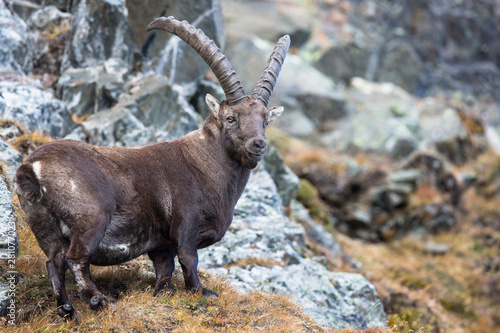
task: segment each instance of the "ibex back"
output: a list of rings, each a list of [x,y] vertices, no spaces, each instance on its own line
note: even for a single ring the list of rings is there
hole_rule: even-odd
[[[46,144],[35,150],[19,168],[16,175],[17,192],[29,225],[42,249],[48,257],[47,270],[56,296],[59,315],[71,319],[80,319],[67,295],[65,288],[65,272],[69,267],[83,298],[95,310],[116,301],[98,290],[90,274],[89,265],[112,265],[121,263],[147,253],[153,262],[156,273],[155,294],[172,293],[171,278],[175,268],[174,259],[178,255],[187,289],[210,297],[218,294],[203,287],[197,273],[197,249],[209,246],[222,238],[232,221],[234,208],[247,183],[251,169],[255,168],[266,151],[265,131],[268,123],[281,114],[283,107],[267,109],[267,105],[290,43],[288,35],[280,38],[251,96],[245,95],[242,85],[226,58],[212,41],[201,31],[184,22],[162,17],[148,25],[148,30],[161,29],[177,35],[195,49],[209,65],[221,84],[227,99],[221,102],[207,94],[206,101],[212,113],[205,121],[200,129],[174,141],[149,145],[138,149],[93,146],[79,141],[61,140]]]

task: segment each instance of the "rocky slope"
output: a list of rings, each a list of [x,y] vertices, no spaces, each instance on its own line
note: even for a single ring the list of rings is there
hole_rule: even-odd
[[[322,325],[337,327],[385,326],[387,310],[391,325],[395,319],[409,322],[408,330],[423,326],[433,332],[466,330],[466,324],[486,332],[498,326],[497,314],[498,264],[495,260],[497,240],[495,206],[500,186],[497,155],[500,151],[498,91],[498,29],[493,25],[500,11],[498,2],[488,0],[445,3],[396,1],[267,1],[263,2],[211,1],[44,1],[0,1],[0,76],[0,157],[4,176],[9,182],[24,155],[46,139],[42,135],[88,141],[95,144],[134,147],[179,137],[198,127],[208,112],[202,99],[207,92],[223,100],[223,93],[201,58],[178,39],[162,33],[145,34],[143,28],[161,13],[194,22],[222,47],[248,92],[252,89],[276,39],[285,34],[292,36],[292,46],[270,104],[285,106],[286,111],[268,135],[278,150],[271,150],[254,174],[238,205],[233,224],[222,242],[200,253],[200,266],[223,277],[243,292],[258,290],[289,295]],[[340,231],[341,247],[330,232]],[[372,284],[358,273],[375,282],[383,307]],[[453,277],[456,271],[467,278]]]
[[[164,36],[153,34],[145,41],[143,36],[135,36],[130,22],[144,26],[155,17],[139,19],[135,10],[140,5],[133,2],[103,0],[61,4],[43,7],[34,2],[0,2],[3,24],[19,27],[16,38],[4,33],[7,42],[24,47],[30,43],[28,49],[36,54],[24,53],[24,61],[5,47],[4,78],[1,85],[0,114],[2,121],[2,162],[5,166],[4,178],[12,185],[14,170],[23,159],[9,144],[16,146],[24,136],[34,132],[56,138],[73,138],[97,144],[132,147],[179,137],[197,128],[203,118],[193,106],[207,89],[215,89],[215,94],[221,95],[220,87],[198,82],[207,73],[207,66],[183,44],[173,38],[161,41]],[[241,291],[261,290],[289,295],[322,325],[336,327],[371,327],[386,326],[386,316],[373,285],[358,274],[329,272],[320,262],[327,260],[316,256],[312,261],[304,227],[286,217],[282,199],[289,205],[298,187],[298,179],[284,164],[278,152],[274,151],[267,156],[263,166],[254,173],[243,198],[239,203],[232,228],[221,243],[205,251],[200,257],[200,266],[231,281]],[[196,7],[199,13],[185,16],[202,28],[219,43],[224,43],[218,1],[208,1]],[[186,12],[190,4],[152,2],[158,9],[163,5],[180,14]],[[342,250],[333,237],[322,235],[323,246],[338,251],[331,256],[339,255]],[[5,210],[10,210],[8,189],[4,185]],[[314,223],[303,208],[299,208],[304,220]],[[327,234],[317,224],[314,228],[316,234]],[[24,154],[35,148],[28,146]],[[248,261],[253,263],[247,265],[240,264]],[[12,218],[4,224],[11,225]]]

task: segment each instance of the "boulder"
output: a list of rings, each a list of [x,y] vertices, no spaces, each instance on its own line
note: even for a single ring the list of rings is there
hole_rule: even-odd
[[[305,115],[303,111],[292,108],[294,107],[287,106],[284,113],[277,119],[273,123],[273,125],[282,130],[293,137],[304,138],[311,136],[317,131],[317,127],[311,119]]]
[[[382,82],[391,82],[401,87],[411,93],[417,92],[423,72],[423,66],[422,61],[416,51],[412,44],[401,39],[396,39],[388,42],[384,49],[383,54],[380,58],[380,62],[375,74],[375,80]]]
[[[290,220],[286,216],[276,187],[268,174],[261,165],[252,174],[249,182],[236,207],[233,223],[221,242],[199,252],[200,267],[204,267],[210,272],[225,278],[243,292],[259,291],[281,293],[291,296],[293,300],[300,304],[306,313],[323,325],[336,328],[351,327],[386,327],[386,316],[379,298],[373,285],[360,275],[356,274],[330,272],[322,265],[305,257],[306,232],[302,226]],[[330,244],[331,249],[339,250],[339,246]],[[246,262],[255,262],[251,264],[238,265]],[[331,242],[324,237],[325,242]]]
[[[316,68],[336,82],[343,82],[348,83],[352,77],[366,77],[370,55],[370,51],[365,48],[352,43],[348,43],[344,45],[334,45],[325,51],[314,64]]]
[[[329,255],[334,258],[340,258],[344,252],[344,251],[340,244],[336,241],[334,236],[321,225],[316,222],[310,215],[307,210],[302,204],[295,200],[292,200],[291,205],[292,218],[303,226],[305,230],[308,242],[322,247],[327,250]]]
[[[447,158],[450,162],[461,165],[475,155],[475,148],[468,139],[468,134],[455,109],[451,108],[444,103],[436,99],[426,98],[421,105],[419,117],[419,123],[420,123],[424,140],[424,144],[427,148],[434,149]]]
[[[39,9],[32,14],[27,21],[27,23],[30,28],[38,30],[40,34],[44,37],[50,38],[52,36],[57,35],[62,31],[67,31],[69,28],[71,16],[69,13],[61,12],[55,5],[51,5]]]
[[[264,157],[263,164],[266,170],[272,177],[276,185],[284,206],[288,206],[297,193],[299,186],[299,178],[285,165],[282,157],[278,150],[269,144],[268,145],[268,150]]]
[[[124,94],[118,103],[112,107],[95,113],[86,120],[82,122],[83,132],[87,135],[90,142],[99,145],[141,146],[159,140],[178,138],[198,128],[199,124],[199,117],[190,104],[185,94],[188,93],[179,86],[173,87],[165,76],[151,73],[145,75],[141,75],[129,81],[124,89],[129,93]]]
[[[166,75],[170,80],[172,84],[188,84],[201,79],[207,74],[209,68],[200,56],[188,45],[177,37],[163,31],[146,32],[146,26],[153,20],[161,16],[173,16],[180,20],[185,20],[196,27],[199,28],[222,49],[225,43],[224,24],[219,0],[186,1],[168,0],[159,1],[153,0],[126,0],[129,16],[129,21],[135,35],[135,45],[146,56],[153,60],[153,66],[156,72]]]
[[[81,0],[72,7],[71,23],[68,38],[61,65],[61,72],[72,67],[86,67],[101,64],[106,60],[110,58],[120,58],[131,68],[134,51],[133,33],[128,21],[128,12],[125,4],[125,0]]]
[[[22,20],[27,21],[30,16],[36,11],[40,9],[40,4],[37,4],[36,1],[24,0],[7,0],[5,1],[4,1],[12,11],[16,13]]]
[[[36,82],[29,80],[24,80],[23,82],[11,81],[0,81],[0,118],[17,121],[23,124],[28,131],[32,132],[36,130],[43,134],[51,136],[55,138],[61,138],[72,131],[76,125],[71,118],[71,114],[64,102],[55,98],[51,93],[40,88]]]
[[[117,102],[120,95],[125,92],[124,85],[129,73],[126,62],[119,58],[109,58],[101,65],[82,68],[70,68],[64,72],[57,82],[58,90],[58,95],[63,101],[67,103],[69,111],[79,119],[87,115],[91,115],[102,109],[110,107]]]
[[[3,1],[0,4],[0,72],[12,72],[18,75],[30,74],[33,69],[33,60],[36,50],[36,34],[30,33],[25,22],[16,15],[12,13]]]
[[[26,22],[32,14],[44,7],[54,6],[58,9],[63,12],[71,12],[72,0],[5,0],[11,10],[21,17]]]
[[[415,101],[409,94],[399,87],[390,83],[373,83],[360,78],[353,78],[350,88],[346,90],[346,97],[353,109],[349,116],[335,123],[332,130],[321,135],[319,142],[324,145],[342,150],[355,149],[362,151],[373,151],[386,153],[394,158],[399,158],[407,156],[418,147],[421,136],[421,131],[418,119],[418,109]]]

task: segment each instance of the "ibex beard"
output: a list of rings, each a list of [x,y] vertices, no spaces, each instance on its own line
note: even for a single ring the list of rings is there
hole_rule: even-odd
[[[59,140],[44,145],[35,150],[19,168],[16,175],[16,191],[26,215],[27,222],[48,259],[46,267],[56,297],[59,316],[79,321],[79,316],[71,304],[65,289],[65,272],[70,269],[82,297],[94,309],[100,309],[116,301],[100,292],[90,274],[89,264],[106,266],[122,263],[147,253],[154,265],[156,276],[154,295],[165,293],[173,294],[171,278],[175,268],[174,259],[178,256],[188,292],[217,297],[216,293],[203,287],[197,274],[198,250],[221,240],[232,221],[234,208],[248,181],[251,169],[255,168],[267,149],[265,131],[268,124],[282,113],[283,107],[266,108],[290,43],[289,36],[282,37],[274,49],[252,95],[246,95],[238,78],[226,58],[217,47],[204,33],[185,22],[163,17],[153,21],[147,30],[160,29],[175,34],[192,46],[208,64],[221,84],[227,99],[221,102],[207,94],[206,101],[211,111],[201,128],[177,140],[149,145],[138,149],[94,146],[80,141]]]

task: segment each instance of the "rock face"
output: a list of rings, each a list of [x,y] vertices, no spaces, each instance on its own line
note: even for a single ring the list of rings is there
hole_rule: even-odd
[[[245,191],[237,204],[233,223],[222,241],[200,252],[200,265],[207,268],[209,272],[225,277],[242,291],[262,290],[268,292],[277,292],[289,295],[299,303],[307,313],[323,325],[339,328],[344,327],[382,327],[386,325],[386,317],[381,303],[373,286],[362,275],[345,273],[332,273],[319,263],[310,260],[304,257],[306,231],[302,226],[288,219],[285,215],[276,187],[270,181],[270,176],[260,168],[253,173]],[[336,248],[335,242],[328,245]]]
[[[71,119],[71,115],[68,110],[65,103],[55,98],[51,93],[40,88],[36,82],[26,80],[25,82],[5,81],[0,82],[0,117],[5,119],[17,121],[21,122],[29,131],[33,131],[37,130],[43,134],[46,134],[56,138],[60,138],[69,133],[76,126]]]
[[[123,96],[122,100],[111,108],[99,111],[82,123],[83,130],[87,135],[90,142],[101,145],[118,145],[134,147],[161,140],[178,138],[198,128],[199,124],[197,114],[184,96],[182,87],[172,87],[165,76],[151,73],[143,76],[139,76],[127,83],[125,89],[131,93]]]
[[[68,138],[88,141],[95,144],[134,147],[177,138],[199,127],[201,120],[208,114],[203,97],[208,92],[224,100],[220,87],[207,79],[208,67],[197,53],[179,39],[164,32],[145,33],[145,26],[160,15],[173,15],[180,19],[185,19],[201,29],[222,48],[225,42],[220,0],[189,1],[87,0],[72,1],[60,0],[42,1],[6,1],[21,18],[6,8],[4,2],[0,2],[0,37],[4,42],[0,49],[0,64],[12,75],[0,81],[0,118],[20,122],[29,131],[38,131],[56,138]],[[271,147],[261,166],[253,173],[247,189],[236,208],[234,222],[222,242],[200,253],[200,263],[212,272],[224,276],[242,291],[260,290],[288,294],[321,324],[333,327],[371,327],[386,326],[386,317],[373,285],[360,275],[330,272],[323,264],[326,258],[311,252],[308,241],[320,246],[332,256],[341,256],[343,251],[332,235],[314,221],[303,207],[293,201],[299,184],[297,176],[285,166],[279,153]],[[309,135],[326,122],[346,118],[350,111],[346,104],[346,96],[334,82],[298,56],[289,54],[270,105],[283,104],[290,113],[300,114],[309,127],[304,130],[300,123],[295,123],[296,131],[302,130],[301,135]],[[305,15],[297,1],[293,7],[276,3],[284,17],[297,17],[265,37],[272,39],[270,44],[258,38],[249,38],[240,43],[233,43],[226,53],[247,89],[251,93],[277,38],[284,33],[291,34],[295,47],[303,47],[311,33],[312,20],[301,20]],[[11,182],[16,168],[23,158],[2,139],[0,143],[0,159],[6,166],[6,176]],[[0,218],[7,220],[6,225],[13,226],[10,195],[4,183],[0,181]],[[284,204],[290,208],[299,223],[290,220],[285,214]],[[40,35],[39,52],[35,54],[35,38],[30,37],[33,31]],[[7,236],[0,228],[0,239],[7,240]],[[244,8],[249,4],[233,4]],[[33,79],[24,76],[33,73]]]
[[[493,0],[480,1],[464,1],[449,3],[440,3],[430,0],[415,2],[384,0],[380,1],[362,0],[364,1],[330,2],[323,3],[317,15],[316,27],[319,31],[310,43],[309,48],[320,54],[316,63],[317,67],[335,80],[348,82],[352,77],[360,76],[370,80],[396,83],[411,93],[421,96],[434,94],[439,89],[451,91],[459,90],[476,95],[486,95],[499,97],[498,90],[500,82],[494,78],[500,74],[500,50],[498,46],[500,38],[500,29],[493,23],[499,19],[499,3]]]
[[[378,151],[386,153],[395,158],[407,156],[418,147],[421,136],[421,130],[418,121],[418,112],[415,102],[411,96],[399,87],[390,83],[380,84],[369,82],[360,78],[354,78],[351,83],[351,87],[346,90],[347,99],[353,109],[349,116],[337,122],[332,130],[323,134],[319,140],[322,144],[342,150],[355,149],[366,151]]]
[[[134,53],[133,33],[127,19],[128,13],[124,0],[100,0],[94,1],[82,0],[73,5],[72,10],[71,25],[62,63],[62,71],[71,67],[84,67],[99,64],[112,57],[122,59],[131,67]]]
[[[5,172],[4,176],[12,183],[14,179],[17,168],[22,164],[23,160],[22,155],[13,148],[0,136],[0,162],[4,164],[5,169],[4,172]]]
[[[33,64],[34,52],[36,49],[36,36],[29,32],[26,23],[20,19],[17,15],[13,15],[6,6],[5,1],[0,2],[0,71],[11,71],[19,75],[28,74],[33,70]]]
[[[167,76],[172,84],[189,84],[200,80],[205,76],[209,68],[201,58],[192,48],[175,36],[163,31],[146,32],[145,27],[153,20],[161,16],[173,16],[182,20],[186,20],[198,28],[202,29],[207,36],[214,40],[217,45],[222,48],[225,44],[224,25],[222,15],[222,11],[219,0],[185,1],[170,0],[156,1],[126,0],[129,11],[129,20],[135,34],[135,45],[145,55],[153,60],[155,71]]]

